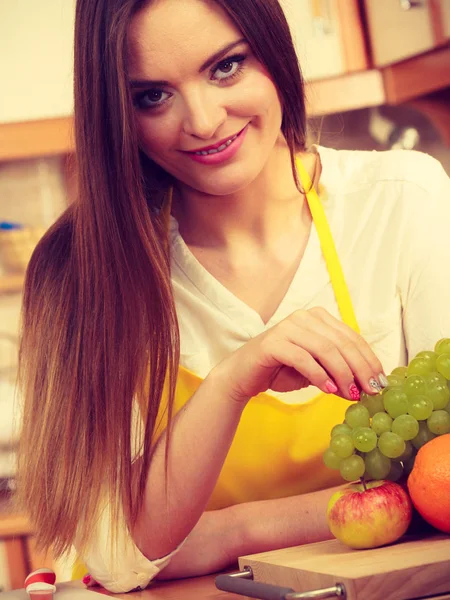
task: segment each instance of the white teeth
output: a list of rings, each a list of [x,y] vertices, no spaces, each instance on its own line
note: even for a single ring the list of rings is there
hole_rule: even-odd
[[[229,146],[238,136],[238,133],[226,142],[216,149],[212,149],[208,151],[203,151],[195,152],[195,154],[200,156],[204,156],[221,152]]]

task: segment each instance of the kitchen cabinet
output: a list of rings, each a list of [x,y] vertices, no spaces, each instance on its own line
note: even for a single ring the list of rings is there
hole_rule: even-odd
[[[61,121],[61,129],[64,129],[64,119],[73,113],[72,83],[73,77],[73,54],[74,0],[15,0],[15,3],[0,3],[0,79],[8,91],[0,96],[0,124],[5,124],[51,120]],[[364,46],[363,32],[359,26],[358,0],[280,0],[287,15],[306,78],[312,81],[343,74],[353,70],[367,68],[367,61]],[[64,146],[60,140],[56,140],[59,147]]]
[[[450,0],[365,0],[364,4],[370,45],[374,66],[380,67],[395,63],[431,50],[447,43],[450,38]]]
[[[6,275],[0,275],[0,294],[6,294],[17,293],[21,291],[24,283],[24,275],[20,274],[10,274]]]
[[[450,140],[450,119],[446,93],[436,95],[450,86],[450,0],[280,0],[291,29],[299,59],[306,81],[307,108],[309,117],[389,104],[413,103],[416,108],[425,112],[442,134],[444,141]],[[0,76],[7,82],[8,93],[0,97],[0,161],[73,153],[72,82],[73,0],[18,0],[14,3],[0,3]]]
[[[280,0],[288,21],[303,73],[306,80],[315,81],[344,74],[358,70],[362,70],[368,68],[368,60],[365,46],[363,29],[360,25],[360,16],[358,0]]]

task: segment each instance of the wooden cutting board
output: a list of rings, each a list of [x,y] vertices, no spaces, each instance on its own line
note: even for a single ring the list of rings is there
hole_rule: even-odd
[[[291,588],[298,592],[303,592],[331,587],[339,583],[345,586],[348,600],[406,600],[442,594],[450,591],[450,536],[441,535],[425,538],[409,538],[389,546],[367,550],[353,550],[334,540],[241,557],[239,561],[240,570],[249,565],[253,571],[253,577],[255,581]]]

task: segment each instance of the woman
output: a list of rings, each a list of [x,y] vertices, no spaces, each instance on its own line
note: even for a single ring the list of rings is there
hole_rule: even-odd
[[[75,45],[75,117],[80,197],[41,242],[30,263],[25,290],[21,367],[25,412],[20,461],[20,496],[35,522],[40,543],[61,555],[74,544],[94,579],[115,592],[146,586],[153,577],[172,578],[208,573],[228,566],[240,555],[320,540],[329,536],[324,517],[331,487],[341,481],[321,463],[332,426],[341,421],[350,400],[381,391],[387,371],[450,332],[449,287],[442,279],[450,254],[445,237],[450,183],[434,159],[415,153],[336,152],[328,149],[306,150],[303,86],[287,24],[277,0],[78,0]],[[310,181],[322,190],[320,202]]]

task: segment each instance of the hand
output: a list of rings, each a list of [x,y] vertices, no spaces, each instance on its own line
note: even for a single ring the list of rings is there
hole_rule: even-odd
[[[293,313],[287,318],[267,331],[252,339],[221,362],[214,370],[230,391],[232,398],[244,403],[254,396],[269,389],[282,392],[292,391],[314,385],[326,393],[336,393],[349,400],[358,400],[362,390],[369,394],[379,393],[383,386],[386,382],[382,366],[366,341],[349,327],[332,316],[324,308],[315,308],[308,310],[300,310]]]

